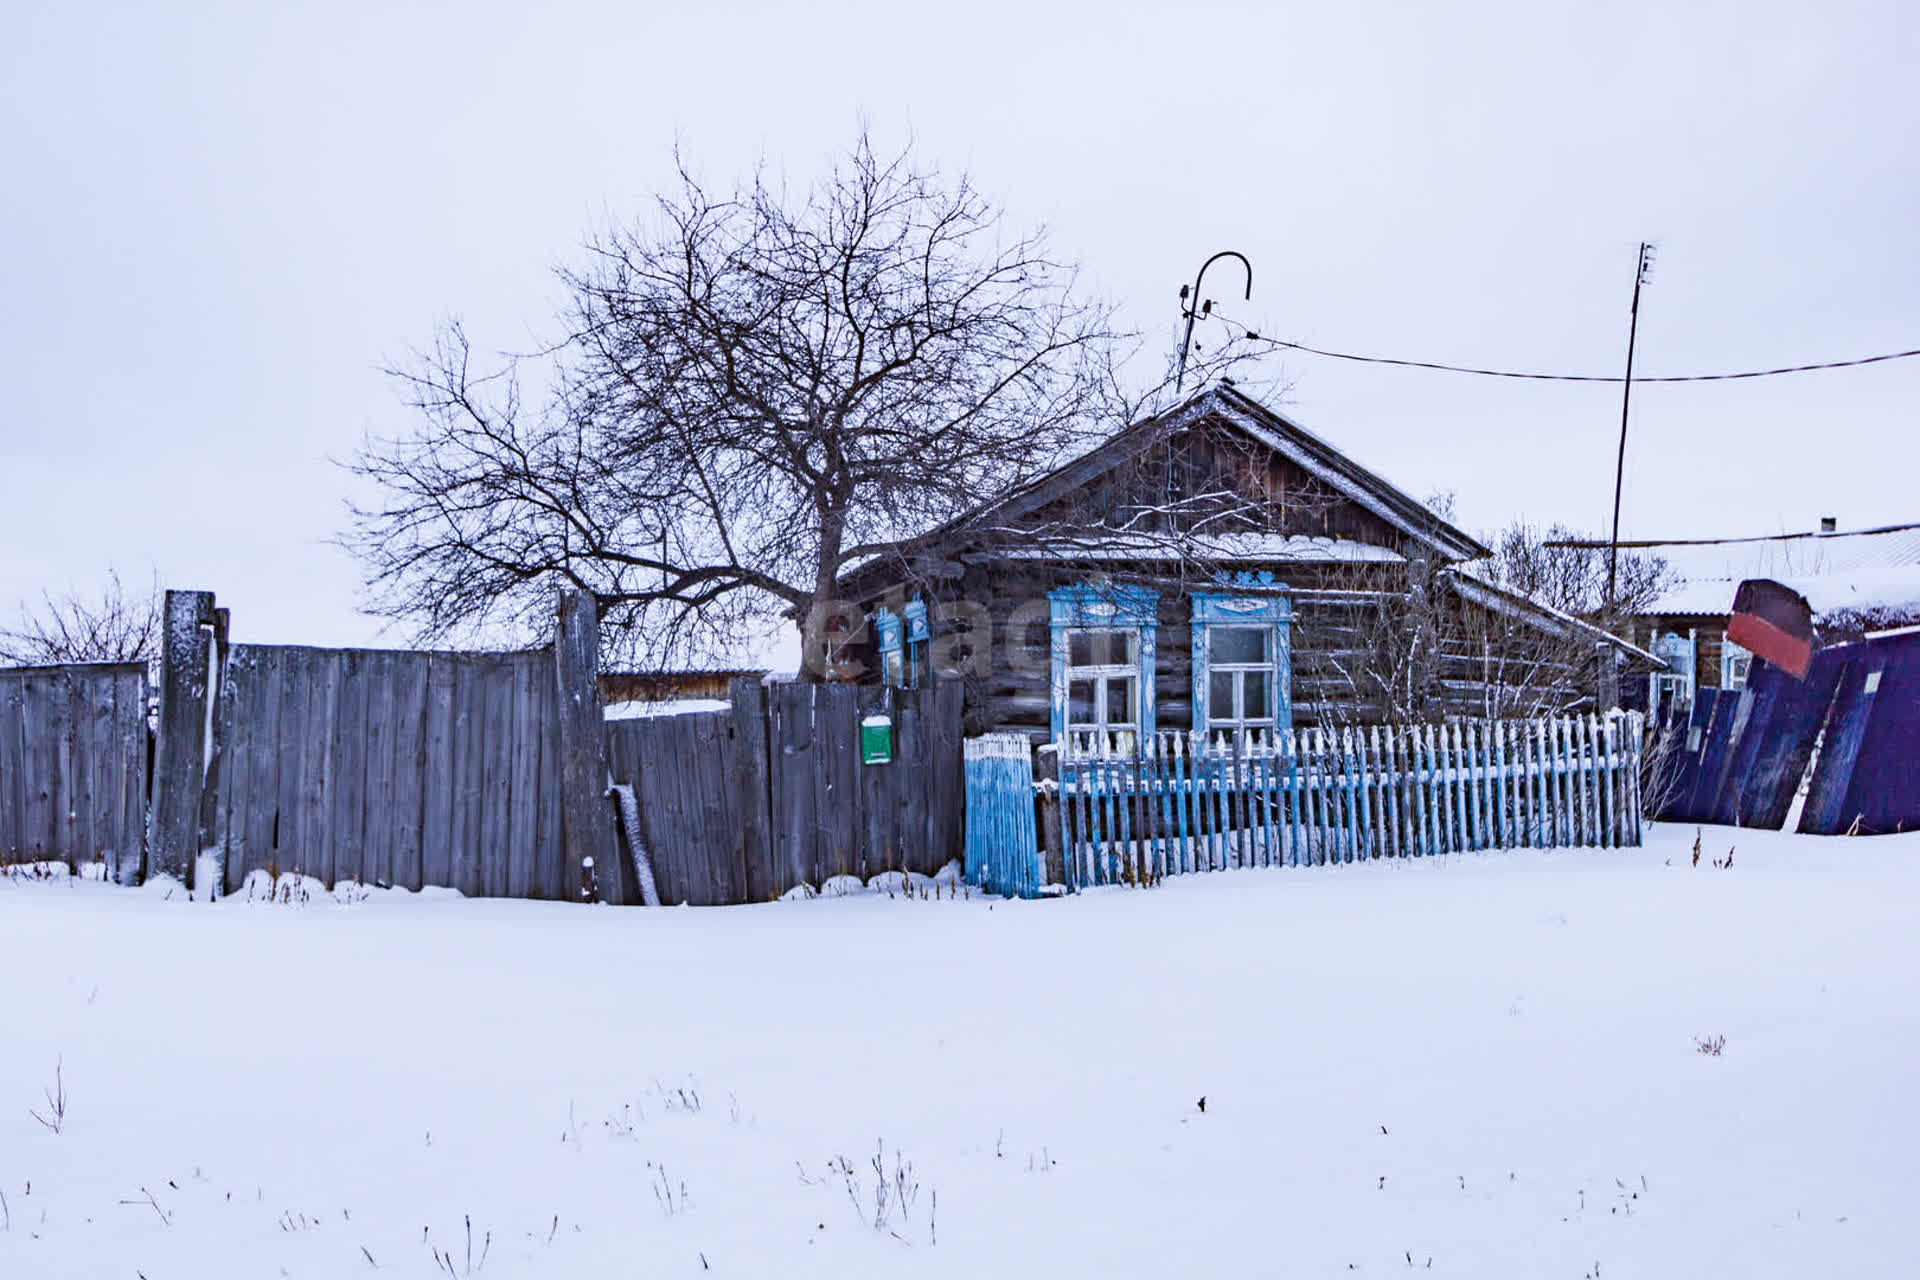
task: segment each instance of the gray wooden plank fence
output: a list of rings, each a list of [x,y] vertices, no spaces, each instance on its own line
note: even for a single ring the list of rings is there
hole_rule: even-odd
[[[78,665],[0,670],[0,862],[58,860],[75,867],[104,860],[109,877],[129,885],[140,879],[144,852],[148,769],[147,680],[143,663]]]
[[[915,691],[735,681],[729,711],[603,723],[595,664],[597,622],[590,597],[563,592],[552,646],[515,653],[341,649],[228,643],[228,619],[208,591],[169,591],[155,742],[149,749],[146,673],[141,665],[0,670],[0,859],[105,860],[117,880],[172,874],[201,895],[203,867],[231,894],[256,870],[411,889],[446,885],[467,895],[638,901],[638,888],[615,830],[608,781],[633,785],[662,901],[706,904],[768,901],[801,884],[897,869],[930,873],[962,853],[961,687],[955,682]],[[879,711],[893,721],[892,760],[860,763],[860,720]]]
[[[557,691],[551,650],[502,653],[336,650],[291,646],[233,645],[217,700],[210,847],[224,853],[226,892],[234,892],[253,870],[306,873],[332,884],[349,881],[404,887],[446,886],[471,896],[564,897],[567,889],[559,822]]]
[[[647,848],[663,902],[699,905],[770,900],[803,883],[818,887],[834,876],[869,878],[888,869],[931,873],[962,854],[961,687],[949,681],[918,691],[784,682],[767,686],[748,680],[733,683],[731,710],[619,720],[607,725],[613,780],[635,788]],[[893,730],[892,759],[887,764],[862,765],[859,748],[860,722],[877,712],[891,716]]]

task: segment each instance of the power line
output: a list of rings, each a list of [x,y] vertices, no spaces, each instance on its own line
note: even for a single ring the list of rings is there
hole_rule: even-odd
[[[1266,337],[1216,310],[1212,315],[1242,330],[1245,340],[1323,357],[1355,362],[1425,369],[1510,379],[1617,384],[1629,381],[1626,377],[1615,375],[1577,375],[1500,370],[1428,361],[1372,356],[1322,349],[1299,343]],[[1859,366],[1920,356],[1920,348],[1860,358],[1730,373],[1645,377],[1632,377],[1632,383],[1679,383],[1736,380]]]

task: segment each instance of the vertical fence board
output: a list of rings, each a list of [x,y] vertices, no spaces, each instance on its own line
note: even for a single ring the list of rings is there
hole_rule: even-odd
[[[768,789],[767,724],[765,688],[757,678],[736,678],[730,685],[730,728],[734,746],[730,785],[740,830],[739,848],[744,880],[744,895],[747,901],[765,901],[777,896],[777,876],[772,860]]]
[[[426,739],[430,675],[434,660],[433,654],[400,654],[394,666],[392,684],[389,800],[393,815],[387,874],[392,885],[416,891],[423,887],[423,853],[426,822],[427,782],[430,772]]]
[[[358,671],[365,690],[359,697],[362,731],[354,745],[360,758],[355,768],[359,781],[358,871],[367,884],[386,886],[392,885],[392,852],[397,816],[393,799],[393,739],[398,711],[396,692],[396,655],[371,651],[361,654]]]
[[[244,768],[236,775],[233,793],[234,805],[245,808],[229,820],[241,843],[241,878],[257,869],[265,870],[280,864],[276,840],[280,802],[280,714],[283,686],[278,651],[236,644],[229,654],[229,678],[235,682],[236,724],[245,754]],[[252,715],[241,709],[250,705]]]
[[[479,674],[472,663],[463,659],[452,662],[449,769],[452,782],[448,823],[448,885],[471,897],[479,892],[479,876],[474,856],[482,722],[477,710]]]
[[[0,672],[0,865],[24,856],[24,815],[28,761],[24,709],[23,678],[16,672]]]
[[[48,858],[55,847],[53,843],[54,817],[58,784],[57,732],[48,676],[44,671],[28,671],[21,679],[23,717],[26,726],[29,757],[35,764],[25,773],[25,793],[21,824],[20,853],[33,860]]]
[[[505,895],[515,897],[532,897],[536,881],[535,857],[538,808],[538,740],[547,723],[538,717],[537,686],[547,659],[543,653],[532,657],[518,656],[510,668],[505,694],[509,720],[508,807],[504,857]]]
[[[336,687],[333,695],[335,711],[329,731],[328,748],[329,791],[324,800],[329,842],[329,883],[367,880],[363,863],[364,843],[367,710],[370,695],[364,675],[365,659],[360,652],[345,650],[334,656]]]
[[[437,654],[432,656],[427,675],[424,729],[422,852],[421,878],[424,885],[453,887],[453,855],[457,806],[456,755],[460,735],[455,713],[459,672],[455,655]]]

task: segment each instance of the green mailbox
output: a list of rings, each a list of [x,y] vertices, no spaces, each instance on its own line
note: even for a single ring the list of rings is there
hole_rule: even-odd
[[[860,729],[860,745],[863,764],[871,765],[891,763],[892,755],[892,722],[888,715],[876,713],[863,718]]]

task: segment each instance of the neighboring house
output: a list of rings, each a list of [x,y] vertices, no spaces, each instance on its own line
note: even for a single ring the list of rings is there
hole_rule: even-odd
[[[1822,633],[1854,638],[1867,631],[1920,621],[1920,523],[1840,532],[1829,517],[1818,532],[1729,539],[1621,542],[1620,550],[1664,560],[1674,580],[1633,622],[1628,638],[1657,653],[1663,669],[1623,690],[1623,701],[1661,713],[1677,704],[1690,706],[1695,690],[1744,688],[1752,655],[1724,637],[1735,591],[1743,579],[1766,578],[1781,582],[1808,599]]]
[[[615,672],[600,672],[597,681],[603,717],[610,721],[723,711],[731,705],[733,680],[744,678],[759,682],[767,677],[764,669],[714,667],[710,668]]]
[[[933,671],[966,679],[967,731],[1018,730],[1039,741],[1070,731],[1099,730],[1133,741],[1156,730],[1230,731],[1594,709],[1602,668],[1652,669],[1653,656],[1577,620],[1454,571],[1491,551],[1417,500],[1282,415],[1223,385],[1125,430],[1048,476],[843,574],[838,591],[870,625],[838,635],[835,672],[871,683],[913,684]]]
[[[759,679],[766,675],[765,669],[715,669],[662,670],[635,672],[601,672],[597,680],[602,705],[647,704],[692,700],[702,701],[727,700],[732,680],[743,677]]]

